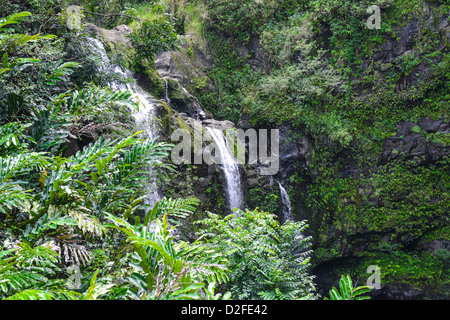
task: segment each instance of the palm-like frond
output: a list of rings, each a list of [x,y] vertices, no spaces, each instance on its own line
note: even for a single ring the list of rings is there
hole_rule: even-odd
[[[23,290],[15,294],[4,299],[5,300],[54,300],[55,298],[54,294],[50,292],[44,290],[28,289],[27,290]]]
[[[4,90],[0,90],[0,121],[4,121],[7,120],[12,121],[23,108],[24,104],[24,98],[21,96],[11,92]],[[2,69],[5,71],[8,69]],[[1,70],[0,73],[1,75]]]
[[[76,90],[69,94],[65,94],[61,95],[55,99],[54,104],[59,105],[72,114],[76,114],[77,115],[100,112],[105,108],[113,104],[118,104],[133,108],[137,108],[137,104],[131,99],[132,95],[129,91],[118,91],[112,92],[107,89],[92,88],[87,90],[83,89],[78,91]]]
[[[30,204],[30,200],[31,198],[30,191],[24,188],[25,181],[21,180],[22,176],[47,163],[46,158],[42,153],[25,153],[21,154],[16,154],[12,156],[4,157],[0,157],[0,213],[8,214],[13,208],[26,209]]]
[[[106,216],[112,223],[106,226],[120,230],[127,236],[127,241],[131,243],[136,252],[133,256],[134,263],[132,264],[134,271],[129,280],[135,288],[130,291],[130,296],[141,299],[200,299],[199,290],[204,288],[203,280],[224,282],[228,279],[226,275],[225,260],[222,255],[206,249],[199,244],[190,244],[183,242],[175,243],[169,229],[167,218],[169,214],[176,217],[184,217],[188,214],[193,212],[198,203],[198,199],[187,199],[181,200],[163,199],[152,210],[148,212],[143,225],[132,225],[125,220],[110,215]],[[158,218],[159,214],[163,215],[162,220]]]
[[[340,293],[334,286],[329,292],[329,299],[325,296],[325,300],[364,300],[371,298],[368,296],[359,296],[366,293],[371,291],[370,287],[366,286],[361,286],[357,287],[353,285],[350,275],[345,275],[347,276],[342,275],[340,281],[339,279],[339,283]]]
[[[24,139],[23,131],[29,126],[29,124],[25,125],[19,122],[11,122],[4,125],[5,126],[0,126],[0,157],[10,155],[17,152],[26,147],[20,140]]]
[[[96,300],[100,297],[107,294],[112,288],[114,286],[108,278],[105,284],[105,282],[98,282],[97,277],[99,270],[96,270],[91,278],[89,287],[84,294],[82,294],[79,298],[79,300]]]
[[[97,218],[80,210],[75,210],[69,209],[69,216],[73,217],[75,220],[79,229],[84,233],[89,233],[102,238],[106,235],[107,230]],[[82,209],[84,208],[79,208]]]
[[[16,24],[23,20],[27,17],[31,16],[31,13],[29,12],[22,12],[18,13],[15,13],[8,16],[4,18],[0,18],[0,29],[7,25],[14,24]]]
[[[178,199],[164,198],[155,205],[154,208],[148,211],[145,218],[144,225],[147,225],[156,219],[156,218],[165,216],[170,217],[179,218],[183,219],[195,212],[196,208],[200,201],[196,198],[191,197],[191,198],[182,199]]]
[[[48,150],[57,148],[62,144],[68,141],[67,137],[73,137],[68,128],[71,124],[69,121],[71,114],[59,115],[59,107],[49,106],[42,110],[35,108],[32,114],[32,124],[29,128],[29,135],[33,142],[35,150]]]
[[[28,173],[34,169],[47,164],[48,163],[44,153],[25,153],[21,154],[18,154],[6,157],[0,157],[0,181],[7,182],[17,177]]]
[[[50,280],[47,275],[52,275],[57,268],[56,264],[57,260],[57,254],[46,245],[37,246],[33,247],[24,242],[20,242],[11,249],[4,251],[0,251],[0,297],[10,300],[41,300],[64,299],[73,299],[79,294],[69,290],[65,290],[62,286],[60,280]]]
[[[23,209],[27,208],[30,204],[31,196],[29,192],[25,190],[20,186],[9,183],[0,182],[0,213],[7,214],[15,208]]]
[[[57,84],[57,82],[63,81],[67,81],[69,75],[73,73],[73,69],[78,68],[81,66],[80,64],[75,62],[70,61],[64,63],[62,59],[55,64],[48,63],[45,67],[41,69],[41,73],[43,77],[43,81],[46,85],[50,85],[52,86]]]
[[[133,145],[130,149],[125,151],[123,157],[118,160],[115,172],[113,176],[115,185],[134,181],[133,178],[137,178],[147,173],[142,169],[155,165],[169,170],[172,167],[166,166],[162,160],[168,156],[172,145],[164,143],[158,143],[154,140],[145,140],[138,144]]]

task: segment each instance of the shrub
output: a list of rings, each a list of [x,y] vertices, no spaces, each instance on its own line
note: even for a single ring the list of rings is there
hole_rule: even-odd
[[[234,213],[223,218],[217,214],[208,213],[208,218],[198,222],[207,227],[199,232],[203,241],[222,254],[229,260],[230,282],[225,284],[224,289],[229,290],[235,299],[259,299],[278,300],[309,299],[314,298],[314,288],[313,277],[307,273],[310,266],[310,237],[305,237],[302,233],[307,226],[305,221],[299,222],[288,222],[282,225],[278,222],[274,215],[256,210],[252,211],[246,210],[245,212],[238,210]]]

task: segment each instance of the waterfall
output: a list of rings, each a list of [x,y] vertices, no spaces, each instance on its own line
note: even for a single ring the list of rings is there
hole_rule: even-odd
[[[195,108],[198,114],[197,113],[197,118],[199,118],[203,120],[208,118],[207,114],[206,114],[201,105],[200,102],[196,96],[192,95],[180,84],[180,86],[185,94],[188,96],[193,98],[194,100],[194,102]]]
[[[133,110],[132,116],[135,120],[137,128],[144,131],[147,138],[152,140],[158,137],[158,133],[155,122],[156,114],[155,105],[152,101],[152,97],[147,92],[134,82],[127,84],[127,88],[132,92],[132,97],[134,101],[139,103],[139,111]],[[145,203],[150,205],[152,208],[161,198],[158,189],[156,178],[149,167],[150,179],[146,184],[147,192]],[[130,75],[128,71],[125,75]],[[115,70],[119,73],[121,71]]]
[[[171,103],[168,93],[168,83],[166,79],[164,79],[165,85],[165,98],[166,102],[170,105]]]
[[[220,159],[220,164],[225,178],[227,203],[231,213],[234,208],[242,209],[243,199],[238,163],[227,145],[226,139],[222,131],[214,128],[206,127],[217,147],[215,151],[219,153]],[[153,119],[155,118],[155,105],[151,96],[147,93],[139,86],[135,82],[127,83],[115,81],[109,84],[112,90],[129,90],[132,94],[132,99],[139,102],[139,111],[132,110],[136,125],[139,129],[144,131],[149,139],[155,139],[158,135]],[[97,39],[88,37],[86,40],[86,45],[98,58],[99,71],[108,74],[114,73],[122,75],[125,78],[132,78],[132,74],[128,70],[124,72],[121,68],[112,66],[103,45],[101,41]],[[147,184],[148,191],[145,203],[153,206],[161,199],[155,178],[150,172],[151,177]],[[193,99],[195,113],[194,117],[201,119],[207,119],[208,115],[204,112],[198,99],[187,91],[184,87],[180,85],[182,89],[187,95]],[[168,81],[164,78],[165,86],[165,101],[170,104]]]
[[[183,93],[190,99],[194,106],[192,113],[189,114],[189,116],[194,118],[198,120],[203,120],[208,118],[208,116],[203,109],[198,98],[187,91],[185,87],[183,87],[181,83],[177,82],[178,87],[182,89]],[[165,83],[165,96],[164,100],[170,105],[171,105],[171,101],[169,95],[169,91],[168,82],[166,78],[163,78],[163,79]]]
[[[100,40],[96,39],[97,38],[86,37],[85,39],[86,45],[91,51],[98,60],[96,60],[96,64],[99,68],[100,73],[111,73],[112,71],[112,67],[103,44]]]
[[[277,181],[279,185],[282,203],[282,221],[283,223],[287,221],[288,220],[293,221],[294,219],[292,212],[291,202],[288,193],[279,181]]]
[[[238,164],[231,151],[226,143],[226,139],[222,131],[218,129],[207,127],[206,130],[210,134],[216,145],[220,154],[220,162],[225,177],[227,190],[228,200],[228,205],[231,213],[234,208],[242,209],[242,190],[241,186],[239,169]]]
[[[130,83],[118,82],[113,82],[109,84],[112,90],[129,90],[132,95],[132,99],[139,104],[139,110],[132,110],[132,115],[135,120],[136,125],[138,129],[144,131],[147,138],[151,140],[157,138],[158,134],[154,121],[155,117],[155,105],[152,101],[152,97],[134,81]],[[88,46],[94,54],[98,57],[100,61],[99,63],[100,71],[119,74],[126,78],[132,78],[132,74],[128,70],[124,72],[120,67],[113,67],[110,62],[105,49],[101,41],[95,38],[87,37],[86,40]],[[161,198],[159,194],[157,184],[154,176],[149,168],[151,178],[146,184],[147,191],[147,195],[145,203],[153,207]]]

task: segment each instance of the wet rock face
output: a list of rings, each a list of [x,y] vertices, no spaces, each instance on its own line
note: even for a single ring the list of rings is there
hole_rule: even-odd
[[[181,46],[181,50],[176,52],[172,51],[162,52],[155,56],[155,68],[164,79],[171,80],[179,82],[181,86],[186,88],[189,92],[193,93],[195,88],[196,80],[202,81],[205,80],[204,86],[210,86],[211,84],[205,72],[213,66],[213,58],[205,52],[196,41],[188,34],[186,37],[187,41],[183,42]]]
[[[420,249],[431,251],[442,250],[442,249],[446,250],[450,250],[450,241],[442,240],[434,240],[430,241],[425,241],[421,242],[418,246]]]
[[[258,70],[267,71],[269,66],[264,56],[263,50],[261,47],[260,42],[258,36],[252,35],[249,40],[248,45],[237,48],[238,55],[242,57],[246,57],[248,62],[253,70]]]
[[[385,164],[400,157],[408,160],[416,159],[417,165],[422,165],[435,162],[450,153],[450,146],[446,145],[439,137],[444,137],[450,134],[450,126],[449,122],[442,119],[434,120],[427,118],[423,118],[418,123],[408,122],[403,122],[398,125],[398,131],[396,135],[386,140],[383,147],[383,151],[380,160],[380,164]]]
[[[185,114],[189,117],[201,120],[207,119],[212,117],[211,113],[204,109],[197,98],[186,90],[179,81],[175,80],[167,79],[167,95],[169,98],[171,107],[177,111]]]
[[[174,59],[174,53],[169,51],[167,52],[163,52],[156,56],[155,61],[155,67],[156,69],[163,78],[167,78],[172,79],[179,81],[181,81],[184,79],[181,73],[179,72]]]
[[[158,73],[167,83],[167,94],[170,99],[171,107],[177,111],[185,114],[190,117],[202,120],[212,118],[212,114],[203,108],[195,95],[196,84],[202,83],[205,87],[209,85],[209,80],[204,71],[212,66],[211,58],[194,45],[188,48],[187,43],[183,42],[180,53],[172,51],[162,52],[155,57],[155,68]],[[186,52],[195,51],[194,59]]]
[[[435,133],[439,131],[444,132],[450,132],[449,129],[449,123],[441,119],[437,120],[433,120],[429,118],[422,118],[418,123],[418,124],[421,128],[429,133]]]
[[[406,284],[399,284],[397,285],[391,285],[383,287],[378,290],[373,290],[370,295],[376,300],[423,300],[426,295],[423,291],[418,290]]]
[[[289,177],[299,169],[304,170],[308,170],[308,165],[310,161],[311,148],[309,139],[305,136],[298,133],[293,132],[289,126],[279,126],[280,140],[280,173],[283,179]]]
[[[234,126],[233,122],[227,120],[221,121],[212,119],[202,120],[202,125],[205,127],[209,127],[221,130],[221,131],[225,131],[228,129],[234,128]]]

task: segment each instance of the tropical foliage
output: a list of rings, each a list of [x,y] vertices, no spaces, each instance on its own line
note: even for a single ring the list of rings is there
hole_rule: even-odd
[[[347,276],[342,276],[340,280],[339,279],[339,283],[340,293],[334,286],[329,292],[329,296],[330,296],[329,300],[364,300],[371,298],[368,296],[359,296],[366,293],[371,291],[370,287],[364,286],[353,286],[351,278],[348,274]],[[324,298],[327,300],[329,298]]]
[[[448,298],[448,213],[450,205],[449,153],[450,59],[448,1],[336,0],[77,0],[3,1],[0,10],[0,299],[82,300],[275,299],[317,299],[340,279],[325,300],[359,300],[378,295],[401,296],[404,287],[428,297]],[[237,128],[279,128],[282,137],[280,174],[269,179],[258,174],[259,166],[241,165],[245,208],[224,217],[227,200],[219,167],[171,164],[172,145],[167,142],[174,128],[191,128],[190,112],[201,104],[208,118],[232,121]],[[133,89],[138,87],[153,97],[147,101],[157,109],[151,121],[161,125],[156,138],[152,138],[136,124],[143,106]],[[386,289],[380,292],[352,283],[367,278],[367,266],[381,266],[380,278]],[[282,179],[290,199],[295,220],[280,224],[283,207],[276,181]],[[377,29],[366,25],[375,5],[382,18]],[[316,283],[314,274],[327,275]]]
[[[208,218],[197,222],[206,226],[200,233],[200,239],[229,259],[230,281],[224,287],[231,292],[232,296],[241,299],[260,299],[277,300],[310,299],[314,297],[315,286],[313,282],[314,277],[309,275],[308,270],[310,266],[310,238],[304,236],[303,232],[307,226],[305,222],[300,222],[281,224],[277,221],[275,216],[265,212],[245,210],[245,212],[238,210],[224,218],[216,214],[209,213]]]
[[[242,250],[249,250],[249,240],[261,248],[264,259],[232,255],[227,248],[217,246],[226,236],[219,233],[212,237],[212,229],[194,241],[182,241],[177,230],[196,210],[200,200],[193,197],[176,199],[164,198],[154,204],[147,201],[147,181],[163,178],[174,169],[167,160],[172,145],[145,138],[124,115],[139,109],[131,91],[113,90],[101,82],[73,81],[74,72],[84,64],[64,60],[64,50],[58,37],[17,33],[11,26],[25,21],[32,14],[24,12],[1,18],[0,33],[2,61],[0,103],[0,260],[0,298],[14,300],[66,300],[127,299],[147,300],[252,298],[256,297],[286,299],[311,297],[313,288],[312,279],[308,274],[308,239],[300,235],[305,223],[279,225],[274,216],[256,211],[245,213],[247,227],[255,232],[250,238],[243,231],[229,235],[228,243],[235,243]],[[169,21],[153,20],[142,25],[132,37],[137,52],[150,59],[158,51],[172,49],[175,34]],[[254,288],[249,292],[243,292],[241,272],[258,271],[256,278],[248,281]],[[214,216],[220,231],[227,231],[231,219]],[[167,46],[159,45],[161,29],[168,31]],[[156,41],[144,43],[136,37],[149,38],[151,32]],[[114,131],[121,126],[128,127],[129,133]],[[248,264],[239,266],[236,259],[248,259]],[[265,238],[256,236],[265,231]],[[291,247],[292,241],[299,244]]]

